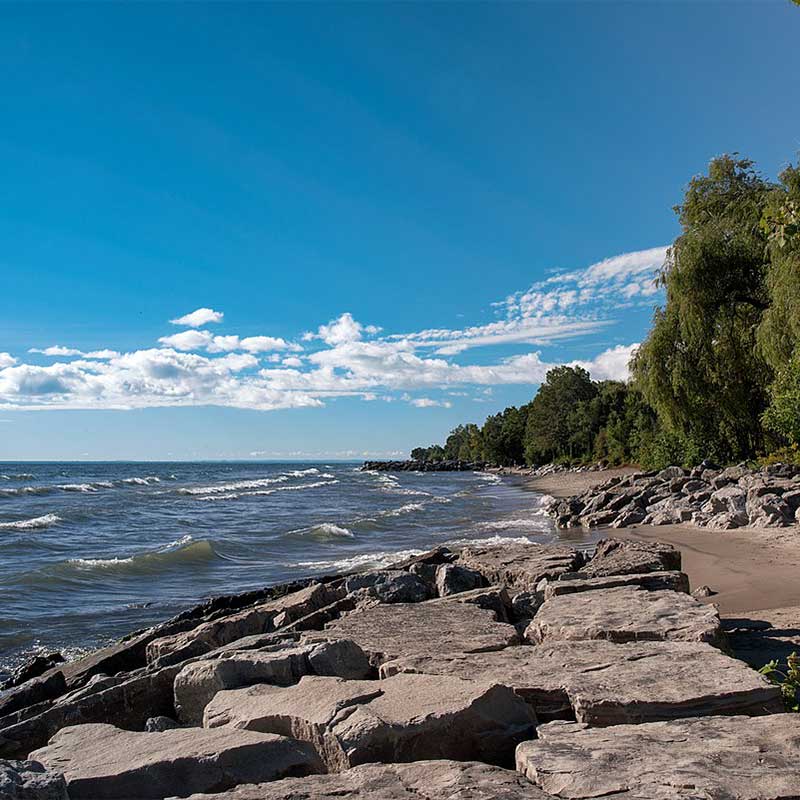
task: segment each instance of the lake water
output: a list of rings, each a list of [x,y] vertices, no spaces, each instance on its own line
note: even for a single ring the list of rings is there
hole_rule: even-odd
[[[520,481],[482,473],[363,473],[355,463],[0,463],[0,673],[34,651],[57,649],[71,655],[159,621],[209,596],[251,589],[300,577],[384,564],[440,544],[525,538],[543,543],[556,535],[541,496],[522,489]]]

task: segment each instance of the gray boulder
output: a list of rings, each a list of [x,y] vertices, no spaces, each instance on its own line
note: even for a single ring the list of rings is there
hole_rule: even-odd
[[[106,724],[91,724],[64,728],[45,746],[31,755],[47,767],[64,772],[70,800],[157,800],[174,795],[184,796],[193,792],[220,792],[242,783],[256,783],[286,777],[307,775],[325,770],[313,746],[284,737],[226,728],[211,730],[183,728],[154,733],[125,731]]]
[[[203,623],[187,631],[156,639],[147,645],[147,658],[149,663],[158,666],[171,665],[206,653],[243,637],[275,631],[332,603],[343,598],[345,591],[342,587],[319,583],[314,583],[303,589],[278,599],[269,600],[246,608],[235,613]]]
[[[64,693],[67,688],[63,673],[58,669],[41,676],[29,680],[3,693],[0,697],[0,718],[20,709],[53,699]]]
[[[387,676],[403,673],[439,674],[499,684],[511,688],[533,706],[539,720],[573,719],[596,726],[636,723],[693,716],[742,714],[757,715],[780,712],[783,708],[778,689],[743,663],[706,644],[675,642],[642,642],[620,645],[605,641],[559,642],[533,647],[515,647],[493,653],[401,658],[383,665],[380,672]]]
[[[650,572],[677,571],[681,569],[681,552],[668,543],[631,540],[627,539],[608,538],[598,541],[594,555],[585,566],[581,568],[578,574],[583,577],[590,578],[630,574],[638,574]]]
[[[372,664],[377,666],[384,661],[406,654],[428,654],[432,652],[483,652],[500,649],[518,642],[518,635],[513,626],[496,621],[494,612],[462,600],[463,595],[417,604],[382,605],[354,612],[328,624],[325,635],[352,640],[367,653]]]
[[[461,762],[446,760],[423,761],[401,764],[368,764],[352,768],[343,773],[285,779],[266,784],[240,786],[220,794],[193,795],[186,800],[547,800],[551,797],[544,794],[518,773],[478,762]]]
[[[89,694],[80,692],[81,696],[73,700],[64,698],[34,714],[0,729],[0,755],[9,758],[24,758],[32,750],[43,745],[60,729],[66,726],[87,723],[109,722],[122,727],[141,730],[149,717],[174,716],[173,695],[173,681],[180,668],[176,666],[154,671],[137,673],[118,683]]]
[[[295,683],[304,675],[329,675],[354,679],[370,677],[371,667],[366,655],[354,642],[347,640],[333,640],[299,644],[293,647],[278,646],[258,651],[228,651],[218,658],[203,659],[187,664],[176,676],[174,684],[175,707],[179,719],[186,724],[201,725],[205,707],[218,691],[229,689],[235,689],[259,683],[267,683],[285,686]]]
[[[685,573],[677,571],[664,571],[639,574],[610,575],[592,578],[583,578],[563,579],[548,583],[544,590],[544,599],[548,600],[556,596],[600,589],[616,588],[626,586],[638,586],[650,591],[665,590],[671,590],[685,593],[689,593],[689,581]]]
[[[31,760],[21,761],[12,761],[0,760],[0,799],[5,800],[68,800],[65,778],[61,773],[48,770],[40,763]]]
[[[573,548],[557,545],[541,545],[530,543],[514,544],[464,548],[460,554],[458,564],[481,573],[490,584],[503,584],[521,590],[535,590],[536,586],[542,578],[555,579],[564,573],[576,571],[583,562],[582,554]]]
[[[365,591],[383,603],[413,603],[427,600],[431,595],[429,584],[419,576],[410,572],[395,570],[385,570],[376,572],[370,572],[349,576],[345,581],[344,587],[347,593]]]
[[[797,735],[796,714],[778,714],[766,717],[707,717],[590,729],[579,723],[555,722],[538,727],[538,740],[523,743],[516,749],[517,770],[547,793],[568,800],[611,797],[621,800],[792,800],[797,797],[800,785],[800,739]]]
[[[438,594],[441,597],[481,588],[486,585],[486,580],[480,572],[457,564],[447,564],[438,566],[435,577],[435,582]]]
[[[215,729],[222,725],[238,729],[284,734],[314,744],[330,771],[337,772],[368,762],[403,762],[432,759],[478,760],[496,764],[508,764],[515,745],[533,735],[537,720],[532,708],[507,687],[449,676],[403,674],[381,681],[347,681],[336,678],[304,677],[297,685],[286,688],[263,685],[219,693],[206,708],[204,726]]]
[[[726,647],[726,642],[717,611],[713,606],[703,605],[687,594],[671,591],[648,591],[635,586],[574,593],[553,597],[544,603],[525,632],[525,638],[534,643],[604,639],[617,643],[647,640],[705,642],[720,647]]]
[[[703,510],[716,514],[726,512],[733,514],[741,514],[746,513],[747,494],[745,490],[735,485],[730,485],[719,489],[712,493]]]

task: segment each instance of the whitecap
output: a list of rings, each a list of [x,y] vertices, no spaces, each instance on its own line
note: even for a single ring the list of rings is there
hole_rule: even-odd
[[[209,486],[181,488],[176,491],[180,494],[195,496],[196,495],[219,494],[250,489],[256,489],[288,481],[288,477],[283,475],[271,478],[263,478],[247,481],[240,481]]]
[[[55,514],[50,513],[42,516],[28,519],[9,522],[0,522],[0,529],[13,530],[35,530],[47,528],[64,520]]]
[[[380,552],[368,554],[363,554],[344,559],[316,561],[304,561],[286,565],[317,571],[329,571],[338,572],[349,571],[369,567],[377,568],[384,567],[421,554],[426,551],[414,549],[392,552]]]

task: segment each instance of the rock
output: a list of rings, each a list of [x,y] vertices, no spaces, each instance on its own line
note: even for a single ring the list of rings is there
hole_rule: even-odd
[[[442,597],[475,589],[485,586],[486,581],[480,572],[457,564],[446,564],[438,567],[436,572],[435,581],[438,594]]]
[[[777,494],[771,493],[760,495],[751,495],[749,491],[746,507],[750,525],[765,527],[781,527],[789,524],[793,516],[789,505]]]
[[[62,774],[48,770],[41,764],[35,761],[0,761],[0,799],[5,800],[69,800],[67,794],[66,783]]]
[[[748,520],[746,513],[742,512],[738,513],[725,512],[713,515],[708,518],[706,525],[709,529],[724,530],[735,529],[747,524]]]
[[[154,640],[147,645],[147,661],[157,666],[165,666],[207,653],[214,649],[249,635],[272,632],[292,621],[319,610],[344,596],[344,589],[321,583],[315,583],[297,592],[249,607],[230,615],[203,623],[187,631]]]
[[[706,584],[695,589],[691,594],[694,598],[707,598],[713,596],[718,593],[709,587]]]
[[[43,746],[58,730],[68,725],[87,723],[110,722],[124,728],[142,729],[148,718],[158,716],[173,716],[173,681],[180,667],[169,667],[164,669],[135,675],[117,684],[72,700],[63,698],[40,712],[0,729],[0,756],[11,758],[24,758],[32,749]]]
[[[7,691],[0,696],[0,718],[17,710],[56,698],[66,691],[66,684],[63,673],[59,671],[52,671],[48,674],[33,678]]]
[[[15,670],[10,678],[0,685],[0,691],[5,691],[12,688],[17,687],[33,678],[37,678],[58,664],[64,663],[65,659],[60,652],[54,652],[44,655],[35,655],[25,661],[19,668]]]
[[[514,618],[518,620],[532,619],[544,601],[546,587],[543,592],[541,589],[534,592],[522,592],[515,595],[511,598],[511,606]]]
[[[513,626],[495,621],[493,612],[470,603],[457,601],[464,595],[455,595],[452,599],[448,598],[419,604],[405,604],[383,605],[355,612],[328,624],[325,635],[350,639],[360,646],[369,656],[372,664],[377,666],[384,661],[406,654],[428,654],[432,652],[483,652],[501,649],[518,642],[518,636]]]
[[[145,731],[152,733],[161,732],[174,729],[181,727],[180,723],[170,717],[162,716],[149,718],[145,724]]]
[[[368,762],[404,762],[425,759],[477,760],[500,765],[512,763],[515,744],[534,735],[537,720],[532,708],[509,688],[450,676],[403,674],[381,681],[347,681],[336,678],[306,676],[295,686],[285,688],[263,685],[219,693],[206,708],[204,726],[216,729],[223,726],[244,730],[277,733],[313,743],[331,771],[338,772]]]
[[[675,466],[670,466],[657,473],[656,478],[662,482],[668,482],[677,478],[683,478],[686,473],[681,467]]]
[[[175,707],[179,719],[186,724],[198,725],[202,723],[204,709],[217,692],[227,689],[235,689],[259,683],[267,683],[285,686],[295,683],[304,675],[330,675],[346,678],[365,678],[371,675],[371,667],[366,655],[354,642],[347,640],[331,640],[286,647],[278,645],[261,651],[230,651],[217,658],[202,659],[186,665],[176,676],[174,684]]]
[[[431,595],[429,584],[419,576],[410,572],[391,570],[363,573],[348,576],[345,581],[345,591],[349,594],[363,589],[383,603],[412,603],[421,602],[428,599]]]
[[[563,579],[549,583],[544,592],[544,599],[548,600],[557,596],[571,593],[628,586],[639,586],[650,591],[663,590],[671,590],[685,593],[689,593],[689,581],[685,573],[677,571],[666,571],[638,574],[613,575],[594,578]]]
[[[588,578],[603,577],[612,575],[639,574],[648,572],[681,571],[681,552],[669,544],[658,542],[647,542],[623,539],[609,538],[598,541],[594,555],[585,566],[580,569],[579,575]]]
[[[706,717],[603,728],[587,728],[579,723],[553,722],[538,728],[539,740],[522,743],[516,753],[517,769],[545,792],[567,800],[607,797],[625,800],[696,800],[703,798],[725,800],[797,799],[800,785],[800,739],[797,735],[797,715],[777,714],[767,717]]]
[[[186,800],[550,800],[550,796],[544,794],[518,773],[477,762],[459,762],[447,760],[435,760],[398,764],[368,764],[352,768],[340,774],[316,775],[300,779],[290,778],[261,785],[243,785],[222,794],[193,795]]]
[[[623,508],[611,523],[611,527],[618,528],[626,527],[641,523],[644,519],[647,513],[640,507],[631,503],[630,506]]]
[[[324,768],[312,746],[284,737],[226,728],[211,730],[184,728],[155,733],[125,731],[106,724],[91,724],[64,728],[58,732],[47,746],[31,754],[48,768],[64,771],[70,800],[158,800],[173,795],[184,796],[193,792],[220,792],[242,783],[255,783],[285,777],[320,773]]]
[[[491,611],[496,621],[506,623],[510,621],[512,602],[507,589],[503,586],[488,586],[451,595],[429,602],[437,604],[454,602],[472,604],[482,609]]]
[[[740,514],[746,512],[747,493],[738,486],[726,486],[712,493],[708,502],[710,512],[715,513],[728,512],[732,514]]]
[[[602,726],[704,715],[737,714],[759,715],[779,712],[783,708],[778,689],[743,663],[706,644],[675,642],[641,642],[621,645],[605,641],[560,642],[532,647],[521,646],[491,653],[403,658],[384,664],[380,673],[387,676],[403,673],[439,674],[499,684],[511,688],[532,705],[539,720],[572,719],[595,726]]]
[[[706,642],[722,648],[726,643],[717,612],[713,606],[703,605],[688,595],[672,591],[646,591],[636,586],[624,587],[568,594],[554,597],[544,603],[525,632],[526,639],[535,643],[603,639],[618,643],[647,640],[656,640]]]
[[[573,548],[557,545],[544,546],[530,543],[515,545],[503,545],[463,548],[458,563],[462,566],[478,571],[492,584],[505,584],[520,590],[533,590],[542,578],[554,579],[563,573],[576,571],[583,562],[582,554]]]

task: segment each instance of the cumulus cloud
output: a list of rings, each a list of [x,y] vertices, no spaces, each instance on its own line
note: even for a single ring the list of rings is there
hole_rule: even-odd
[[[95,359],[101,360],[110,359],[120,354],[116,351],[107,349],[85,352],[78,349],[66,347],[59,345],[54,345],[43,349],[35,348],[30,348],[28,352],[34,354],[41,354],[50,357],[80,357],[92,360]]]
[[[451,407],[451,400],[436,397],[462,397],[485,401],[492,387],[506,385],[538,385],[549,369],[566,361],[545,353],[563,341],[589,336],[614,324],[613,310],[653,296],[653,274],[663,260],[665,248],[655,248],[602,260],[582,270],[554,275],[494,305],[499,318],[484,324],[456,329],[433,328],[383,336],[378,326],[363,324],[347,311],[303,336],[307,348],[277,336],[216,334],[201,327],[204,323],[222,321],[222,313],[203,308],[172,321],[190,328],[159,338],[159,346],[122,353],[112,349],[88,351],[57,345],[30,351],[57,360],[47,365],[22,363],[10,353],[0,353],[0,408],[14,409],[81,408],[127,408],[210,405],[266,410],[319,406],[336,397],[405,401],[419,408]],[[625,380],[636,344],[620,344],[568,363],[586,368],[595,379]],[[461,355],[472,348],[531,344],[529,351],[484,358],[473,364]]]
[[[256,336],[241,338],[237,335],[215,335],[208,331],[202,330],[188,330],[160,338],[158,342],[167,347],[186,352],[202,350],[212,353],[219,353],[243,350],[252,353],[259,353],[280,350],[290,350],[299,351],[303,348],[293,343],[289,343],[280,337]]]
[[[170,320],[171,324],[196,328],[211,323],[221,323],[225,313],[216,311],[210,308],[202,307],[175,319]]]

